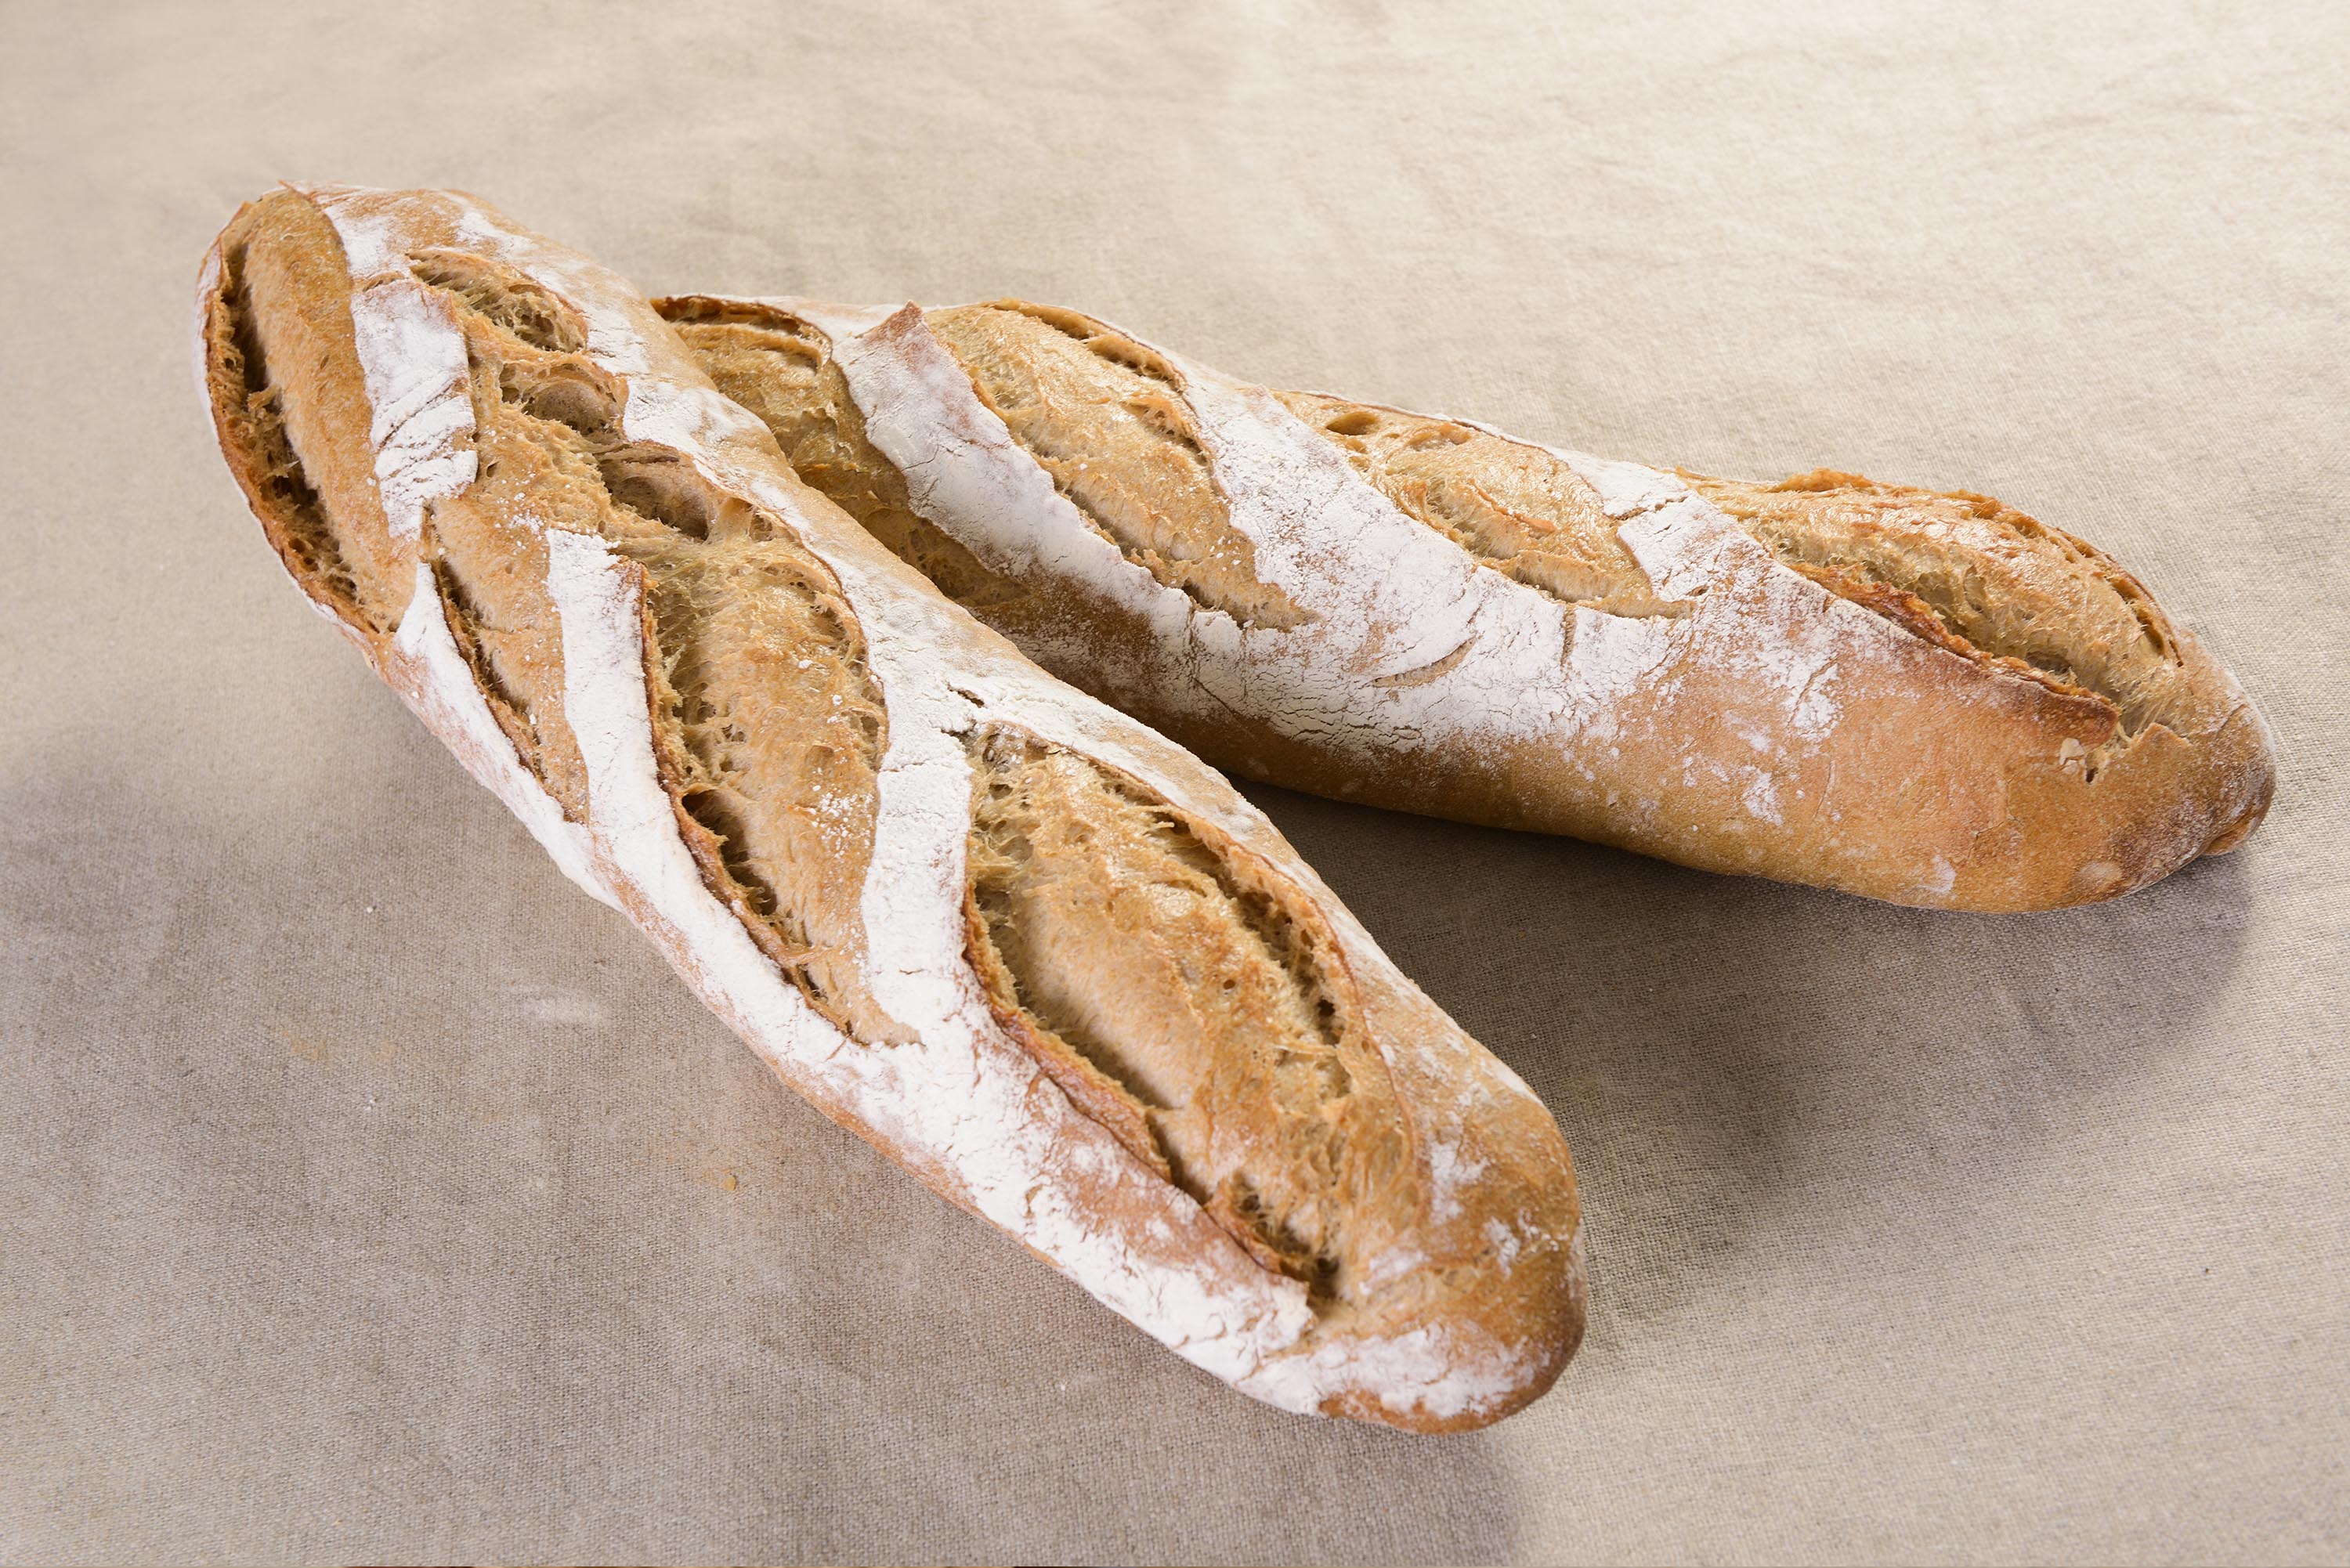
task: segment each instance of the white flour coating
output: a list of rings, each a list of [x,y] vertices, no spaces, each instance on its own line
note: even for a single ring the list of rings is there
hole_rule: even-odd
[[[1357,473],[1344,454],[1263,391],[1170,355],[1181,372],[1201,439],[1226,499],[1230,522],[1254,545],[1257,569],[1315,618],[1293,632],[1252,628],[1240,639],[1246,663],[1234,705],[1296,707],[1313,714],[1312,730],[1361,736],[1384,749],[1412,749],[1423,742],[1538,737],[1568,716],[1555,676],[1568,648],[1570,623],[1564,605],[1481,565],[1448,539],[1405,515]]]
[[[712,445],[746,438],[762,442],[771,439],[764,423],[711,387],[683,385],[639,375],[630,379],[625,422],[626,432],[633,439],[683,448]]]
[[[329,219],[342,245],[348,272],[354,280],[362,283],[388,275],[408,275],[411,248],[408,228],[400,213],[388,207],[379,211],[363,208],[365,199],[378,193],[362,187],[291,182],[287,187],[311,199]]]
[[[1484,1227],[1486,1236],[1494,1251],[1505,1278],[1523,1245],[1515,1230],[1497,1218],[1488,1218]]]
[[[375,474],[390,532],[397,543],[417,540],[428,504],[461,493],[473,483],[478,471],[467,354],[452,301],[440,292],[405,275],[376,281],[351,296],[354,338],[371,410],[370,440],[376,453]]]
[[[431,731],[449,746],[473,776],[508,807],[574,883],[608,906],[620,907],[596,866],[595,850],[586,829],[567,818],[560,805],[527,770],[489,709],[450,628],[430,566],[419,563],[410,602],[392,639],[392,652],[408,677],[401,693]]]
[[[1203,610],[1181,592],[1164,587],[1093,528],[972,392],[968,377],[923,324],[918,308],[860,310],[792,299],[777,303],[826,333],[864,419],[868,437],[902,472],[913,509],[924,517],[955,519],[951,531],[986,566],[1001,574],[1071,580],[1142,617],[1157,634],[1159,649],[1178,656],[1200,637],[1229,641],[1239,628],[1223,613]],[[1155,673],[1199,703],[1204,697],[1192,690],[1188,665],[1178,663]],[[1051,525],[1039,528],[1034,519],[1050,515]]]
[[[477,471],[468,356],[452,301],[413,277],[398,226],[390,215],[355,210],[351,200],[368,193],[343,187],[295,185],[318,206],[335,229],[356,287],[350,304],[355,345],[370,408],[370,430],[379,493],[393,541],[413,543],[431,503],[459,494],[473,483]]]
[[[1702,647],[1712,668],[1743,675],[1797,738],[1825,742],[1840,715],[1833,691],[1840,664],[1908,634],[1786,569],[1724,513],[1673,477],[1636,464],[1544,447],[1594,490],[1608,515],[1619,522],[1618,536],[1660,596],[1692,605],[1690,616],[1662,622],[1656,632],[1679,659]],[[1592,670],[1593,678],[1620,691],[1621,671],[1604,666]],[[1768,635],[1757,638],[1752,628],[1758,618]]]
[[[1426,1158],[1433,1181],[1432,1210],[1440,1220],[1457,1217],[1462,1210],[1460,1194],[1488,1169],[1486,1163],[1472,1157],[1463,1157],[1453,1144],[1432,1140]]]
[[[1525,1347],[1453,1342],[1425,1327],[1383,1340],[1313,1334],[1316,1321],[1302,1285],[1257,1266],[1191,1199],[1140,1165],[1102,1127],[1082,1115],[995,1023],[964,955],[962,917],[971,783],[964,735],[998,722],[1122,769],[1232,835],[1317,898],[1355,971],[1410,992],[1361,929],[1240,795],[1130,721],[1013,658],[972,658],[963,614],[932,594],[909,592],[904,569],[851,525],[812,525],[796,485],[778,472],[764,426],[712,390],[660,373],[643,332],[661,330],[643,303],[592,264],[508,229],[453,196],[384,199],[338,189],[316,192],[355,256],[377,270],[403,271],[407,251],[453,232],[563,295],[588,320],[590,354],[626,380],[625,435],[672,447],[712,480],[782,517],[836,573],[857,618],[889,714],[872,856],[863,898],[871,994],[918,1043],[860,1045],[814,1011],[708,888],[681,839],[652,754],[637,576],[599,537],[548,532],[548,587],[563,628],[566,716],[578,742],[592,805],[588,827],[567,822],[498,730],[451,637],[427,569],[383,663],[421,716],[525,821],[576,881],[629,911],[708,1002],[804,1093],[862,1118],[914,1165],[1184,1357],[1272,1404],[1309,1411],[1338,1393],[1371,1392],[1390,1407],[1451,1417],[1520,1393],[1530,1372]],[[452,314],[401,320],[373,335],[379,356],[368,377],[380,472],[416,476],[418,514],[449,476],[445,448],[402,441],[409,431],[462,340]],[[1407,1044],[1467,1080],[1456,1104],[1429,1109],[1426,1132],[1461,1180],[1475,1173],[1457,1151],[1489,1096],[1532,1095],[1514,1075],[1450,1028]],[[1367,1262],[1383,1275],[1417,1262],[1400,1246]]]
[[[853,339],[911,311],[914,321],[920,318],[920,306],[910,303],[899,306],[858,306],[793,296],[769,300],[826,334],[836,351],[853,347]]]
[[[1399,513],[1321,439],[1294,419],[1269,417],[1266,395],[1175,358],[1236,527],[1253,543],[1260,576],[1289,595],[1312,618],[1289,631],[1247,627],[1157,579],[1092,527],[976,394],[967,375],[910,306],[892,314],[783,298],[769,302],[826,330],[874,445],[904,473],[912,507],[1005,576],[1063,579],[1143,620],[1157,635],[1161,665],[1138,680],[1180,709],[1201,715],[1228,708],[1263,717],[1282,733],[1364,752],[1534,726],[1568,640],[1565,611],[1556,602],[1477,566],[1449,542]],[[1388,564],[1374,579],[1347,565],[1364,558]],[[1424,673],[1458,653],[1459,662],[1430,679]]]
[[[1353,1386],[1374,1388],[1397,1407],[1422,1408],[1440,1420],[1496,1404],[1523,1387],[1534,1368],[1530,1357],[1495,1344],[1470,1346],[1440,1327],[1428,1326],[1380,1340],[1324,1340],[1302,1353],[1272,1362],[1238,1386],[1268,1403],[1289,1408],[1310,1408],[1329,1388]]]
[[[895,311],[769,299],[826,332],[875,446],[904,472],[912,507],[1002,575],[1059,584],[1139,618],[1156,634],[1151,668],[1105,670],[1079,634],[1037,633],[1033,656],[1196,718],[1238,712],[1290,738],[1383,763],[1436,745],[1486,756],[1505,744],[1534,743],[1600,769],[1631,698],[1668,711],[1690,669],[1732,686],[1725,715],[1784,736],[1778,753],[1717,765],[1757,824],[1784,826],[1775,780],[1831,738],[1839,718],[1838,684],[1854,662],[1891,651],[1908,635],[1787,570],[1723,513],[1673,477],[1641,465],[1543,448],[1591,486],[1657,592],[1681,613],[1630,618],[1565,604],[1501,573],[1399,510],[1335,447],[1268,393],[1157,348],[1177,369],[1232,526],[1253,543],[1258,572],[1309,616],[1294,628],[1248,628],[1159,581],[1095,529],[979,398],[967,375],[910,306]]]

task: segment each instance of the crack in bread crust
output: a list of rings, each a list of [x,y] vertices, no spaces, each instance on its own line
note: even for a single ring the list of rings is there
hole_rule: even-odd
[[[1590,487],[1547,452],[1465,424],[1310,392],[1277,391],[1273,396],[1317,433],[1342,451],[1358,472],[1404,514],[1445,535],[1482,563],[1564,603],[1617,616],[1685,616],[1687,605],[1659,596],[1638,564],[1616,536],[1615,525]]]
[[[974,777],[969,923],[975,961],[997,1013],[1078,1104],[1201,1202],[1261,1263],[1307,1283],[1316,1302],[1347,1303],[1368,1293],[1348,1214],[1379,1210],[1409,1177],[1410,1160],[1388,1072],[1367,1041],[1332,940],[1307,903],[1155,794],[1082,757],[1000,726],[970,736]]]
[[[2176,632],[2140,583],[2095,548],[1991,498],[1969,492],[1937,493],[1824,469],[1767,485],[1683,473],[1684,480],[1790,566],[1846,597],[1953,650],[1997,663],[2064,693],[2093,695],[2114,709],[2124,738],[2167,716],[2180,666]]]
[[[337,514],[377,510],[366,443],[349,440],[350,383],[359,376],[348,308],[338,290],[339,247],[324,218],[306,201],[283,193],[249,205],[220,237],[219,269],[205,317],[206,388],[218,418],[222,448],[286,568],[316,601],[369,642],[380,640],[399,619],[413,585],[412,575],[361,525],[339,526]]]
[[[271,541],[297,579],[307,585],[314,598],[328,603],[346,622],[380,634],[383,629],[360,606],[353,575],[277,411],[278,391],[270,380],[266,358],[254,333],[240,249],[228,254],[223,284],[224,307],[217,329],[226,340],[220,358],[241,389],[235,419],[226,434],[242,454],[252,488],[259,494]]]
[[[980,612],[995,611],[1028,597],[1028,589],[984,566],[968,549],[910,508],[903,474],[866,439],[863,417],[821,331],[778,309],[690,296],[656,302],[723,393],[764,422],[795,473],[864,525],[875,537],[959,603]]]
[[[1253,542],[1232,525],[1173,368],[1152,350],[1077,313],[1003,301],[925,313],[925,325],[970,377],[977,394],[1094,529],[1161,584],[1179,589],[1204,609],[1223,611],[1244,627],[1285,629],[1304,624],[1311,615],[1257,573]]]
[[[456,632],[525,763],[577,820],[586,820],[586,789],[577,743],[564,718],[561,628],[545,587],[547,528],[600,535],[645,573],[642,597],[656,757],[683,836],[708,884],[818,1011],[861,1042],[891,1043],[906,1037],[857,981],[864,942],[857,898],[870,852],[884,705],[862,663],[861,637],[829,571],[768,518],[704,479],[674,451],[625,436],[619,384],[585,355],[586,327],[568,306],[517,270],[471,254],[424,250],[412,258],[417,277],[457,302],[472,370],[480,470],[475,484],[434,506],[425,539]]]

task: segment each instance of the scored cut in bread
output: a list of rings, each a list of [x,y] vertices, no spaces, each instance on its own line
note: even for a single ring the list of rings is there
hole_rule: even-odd
[[[762,418],[801,475],[1042,665],[1243,775],[1341,799],[1607,842],[1699,867],[1822,886],[1907,904],[1977,910],[2033,910],[2109,898],[2241,842],[2261,820],[2274,784],[2269,732],[2233,679],[2115,562],[2085,543],[1984,496],[1895,487],[1825,471],[1768,485],[1673,474],[1516,440],[1472,422],[1243,384],[1079,313],[1010,300],[928,311],[685,295],[657,301],[727,395]]]
[[[582,888],[635,920],[705,1002],[816,1106],[1195,1364],[1272,1405],[1434,1431],[1480,1426],[1523,1407],[1551,1385],[1581,1338],[1585,1297],[1579,1213],[1567,1147],[1537,1098],[1401,975],[1265,819],[1211,769],[1145,727],[1044,674],[790,472],[766,428],[719,395],[650,306],[619,278],[460,193],[287,186],[241,210],[206,260],[198,297],[198,372],[227,462],[295,583]]]

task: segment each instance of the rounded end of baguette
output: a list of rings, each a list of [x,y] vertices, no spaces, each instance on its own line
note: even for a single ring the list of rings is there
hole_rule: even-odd
[[[2273,780],[2272,775],[2269,787],[2256,803],[2247,808],[2233,821],[2226,825],[2201,852],[2205,856],[2227,855],[2241,845],[2259,826],[2263,819],[2273,793]]]
[[[1429,1435],[1483,1428],[1523,1409],[1551,1390],[1578,1349],[1585,1331],[1587,1293],[1580,1224],[1553,1244],[1497,1263],[1491,1258],[1461,1267],[1432,1266],[1360,1314],[1325,1321],[1294,1353],[1268,1363],[1241,1385],[1246,1391],[1281,1406]]]
[[[2221,742],[2211,747],[2215,773],[2235,787],[2225,791],[2224,798],[2232,803],[2232,813],[2220,818],[2218,827],[2203,846],[2202,856],[2226,855],[2238,847],[2260,826],[2274,799],[2276,774],[2273,734],[2250,701],[2240,696],[2222,731]]]
[[[2263,821],[2275,790],[2276,759],[2271,731],[2232,677],[2189,636],[2179,633],[2178,670],[2161,718],[2089,753],[2060,743],[2054,757],[2031,757],[2010,771],[2004,831],[1978,836],[1978,862],[1961,867],[1945,907],[1996,912],[2027,912],[2102,902],[2148,886],[2207,855],[2225,854],[2241,846]]]
[[[1580,603],[1569,648],[1570,674],[1596,694],[1588,719],[1560,741],[1530,742],[1480,790],[1457,791],[1436,809],[1596,838],[1702,868],[1804,883],[1905,905],[1984,913],[2045,910],[2114,898],[2244,841],[2273,791],[2273,749],[2239,686],[2124,566],[2090,545],[1987,496],[1884,483],[1827,470],[1766,483],[1636,472],[1655,483],[1609,504],[1617,535],[1670,600],[1670,615]],[[1589,522],[1602,508],[1577,486],[1606,487],[1620,471],[1594,460],[1550,452],[1549,490],[1562,512]]]
[[[1374,983],[1375,1006],[1390,1023],[1388,1058],[1413,1106],[1413,1200],[1383,1215],[1367,1209],[1360,1275],[1290,1352],[1266,1364],[1244,1387],[1279,1405],[1418,1432],[1461,1431],[1487,1426],[1526,1407],[1551,1388],[1582,1344],[1588,1302],[1582,1219],[1572,1158],[1551,1114],[1513,1073],[1477,1047],[1466,1062],[1457,1048],[1469,1042],[1422,997]],[[1413,1029],[1404,1020],[1424,1006],[1426,1025]],[[1430,1093],[1437,1075],[1448,1076],[1448,1093]]]
[[[1580,1224],[1555,1253],[1541,1259],[1522,1259],[1510,1270],[1482,1269],[1454,1285],[1458,1298],[1441,1331],[1451,1341],[1459,1367],[1452,1383],[1384,1391],[1348,1390],[1326,1399],[1323,1413],[1378,1422],[1419,1434],[1475,1430],[1516,1414],[1548,1393],[1580,1347],[1586,1326],[1587,1287]]]

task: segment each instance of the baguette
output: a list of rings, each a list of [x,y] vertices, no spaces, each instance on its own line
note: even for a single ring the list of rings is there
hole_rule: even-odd
[[[1235,773],[1331,797],[1609,843],[1698,867],[1823,886],[1899,903],[1970,910],[2042,909],[2111,898],[2242,841],[2267,808],[2274,774],[2268,730],[2233,680],[2124,569],[2093,547],[1982,495],[1899,488],[1827,471],[1767,485],[1667,473],[1518,441],[1472,422],[1241,383],[1081,314],[1014,301],[922,312],[685,295],[657,302],[728,396],[760,415],[804,476],[1040,663]]]
[[[197,306],[201,380],[227,462],[295,583],[584,889],[633,919],[706,1002],[816,1106],[1196,1365],[1269,1404],[1428,1431],[1481,1426],[1548,1388],[1581,1338],[1585,1297],[1579,1217],[1568,1150],[1535,1096],[1404,978],[1265,819],[1211,770],[1143,726],[1047,677],[790,473],[765,427],[718,395],[668,327],[623,281],[461,193],[286,186],[240,211],[205,261]]]

